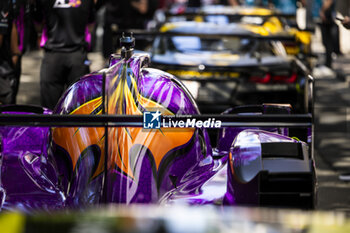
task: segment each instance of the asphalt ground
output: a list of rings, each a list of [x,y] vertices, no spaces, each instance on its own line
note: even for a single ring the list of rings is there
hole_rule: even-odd
[[[334,62],[333,70],[328,70],[320,65],[315,71],[315,135],[315,157],[317,170],[318,184],[318,202],[317,209],[322,210],[335,210],[344,211],[350,214],[350,182],[339,180],[338,176],[343,173],[350,172],[350,91],[349,87],[350,79],[350,54],[336,58]],[[40,66],[43,53],[37,50],[26,53],[22,59],[22,73],[19,92],[17,98],[17,104],[27,104],[40,105],[40,89],[39,80]],[[103,67],[105,63],[99,52],[89,53],[89,58],[92,62],[91,71],[99,70]],[[316,63],[322,63],[322,54]]]
[[[350,56],[346,55],[337,58],[334,63],[332,73],[321,67],[324,71],[322,75],[315,76],[315,131],[314,131],[316,158],[317,175],[319,184],[318,191],[318,209],[339,210],[350,212],[350,182],[340,180],[338,175],[350,172],[350,89],[349,85],[350,81]]]

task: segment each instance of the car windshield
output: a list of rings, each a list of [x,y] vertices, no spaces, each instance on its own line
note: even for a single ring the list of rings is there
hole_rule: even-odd
[[[188,51],[210,51],[212,52],[225,51],[233,53],[245,53],[251,51],[254,44],[255,44],[253,40],[245,38],[232,37],[228,38],[202,38],[194,36],[176,36],[171,38],[172,49],[183,52]]]

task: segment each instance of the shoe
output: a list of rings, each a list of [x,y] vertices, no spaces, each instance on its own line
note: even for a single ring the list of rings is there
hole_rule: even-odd
[[[345,174],[340,174],[339,177],[340,180],[345,181],[350,181],[350,173],[343,173]]]

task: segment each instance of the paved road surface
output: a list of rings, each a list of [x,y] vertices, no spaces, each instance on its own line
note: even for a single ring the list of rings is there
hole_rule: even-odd
[[[324,209],[333,209],[350,211],[350,183],[338,180],[339,173],[350,172],[350,88],[349,84],[350,78],[350,55],[337,59],[333,67],[336,76],[316,77],[315,113],[315,146],[317,153],[316,161],[317,167],[317,173],[319,181],[319,208]]]

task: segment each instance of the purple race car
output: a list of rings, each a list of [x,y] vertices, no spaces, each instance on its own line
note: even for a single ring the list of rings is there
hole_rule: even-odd
[[[1,163],[0,204],[3,209],[19,209],[29,211],[36,209],[52,210],[66,208],[82,208],[103,203],[153,203],[170,204],[174,203],[232,205],[272,205],[295,206],[310,208],[314,207],[316,182],[310,129],[305,131],[305,142],[292,137],[292,129],[281,127],[246,128],[242,127],[220,127],[217,134],[217,142],[210,141],[212,129],[208,130],[203,122],[188,120],[184,128],[163,124],[163,128],[131,127],[42,127],[26,127],[4,126],[0,127],[1,148],[0,153]],[[146,113],[152,114],[149,122],[156,121],[161,114],[166,123],[180,115],[200,115],[199,110],[192,96],[183,84],[174,76],[156,69],[148,68],[149,56],[142,54],[133,54],[133,37],[122,38],[124,47],[120,56],[112,55],[109,68],[83,77],[66,91],[53,111],[31,106],[2,106],[0,117],[7,114],[48,115],[102,115],[143,115],[147,121]],[[290,107],[282,105],[260,105],[258,106],[245,106],[227,110],[223,115],[259,116],[266,114],[290,114]],[[219,122],[209,118],[209,127],[215,126]]]

